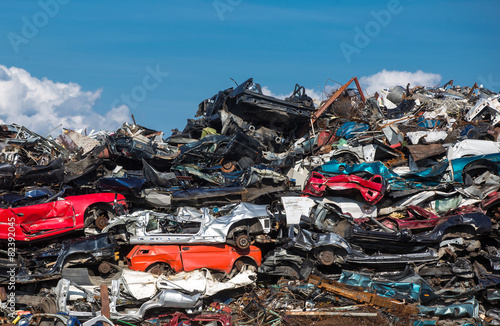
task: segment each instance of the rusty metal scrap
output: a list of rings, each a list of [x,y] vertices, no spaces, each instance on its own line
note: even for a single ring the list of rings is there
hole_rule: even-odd
[[[330,316],[353,317],[375,317],[379,314],[375,313],[365,312],[353,312],[323,311],[288,311],[284,314],[290,316]]]
[[[317,284],[319,289],[321,288],[333,293],[359,302],[363,302],[372,305],[390,309],[411,315],[417,315],[419,311],[418,307],[413,305],[383,297],[372,293],[365,292],[363,288],[351,286],[334,281],[326,280],[314,275],[310,275],[308,281],[313,284]]]

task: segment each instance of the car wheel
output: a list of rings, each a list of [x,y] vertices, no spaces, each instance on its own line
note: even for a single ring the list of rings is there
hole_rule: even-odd
[[[228,160],[224,158],[220,161],[221,169],[221,171],[227,173],[233,172],[236,168],[235,162],[233,161]]]
[[[101,207],[94,207],[87,210],[85,214],[85,218],[84,222],[85,228],[85,232],[90,235],[95,234],[101,233],[102,229],[104,229],[108,224],[108,220],[114,216],[113,212],[109,209]]]
[[[318,260],[321,265],[329,266],[333,264],[335,261],[335,256],[333,252],[329,250],[323,250],[325,251],[321,251],[318,255]]]
[[[167,276],[171,275],[174,275],[175,273],[171,267],[168,264],[164,263],[155,263],[146,269],[146,272],[148,272],[154,275],[158,275],[156,276],[163,275]]]
[[[105,261],[104,261],[100,263],[98,267],[98,270],[100,274],[105,275],[109,274],[113,269],[113,266],[109,263]]]
[[[250,241],[251,243],[249,236],[245,234],[241,234],[236,237],[236,246],[241,249],[248,249],[250,245]]]

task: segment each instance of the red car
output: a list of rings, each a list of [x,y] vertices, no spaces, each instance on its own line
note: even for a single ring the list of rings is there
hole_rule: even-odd
[[[460,215],[472,213],[479,213],[483,212],[479,208],[470,206],[463,206],[457,209],[447,212],[444,216],[439,216],[432,213],[421,207],[413,205],[409,205],[407,208],[408,217],[403,218],[385,217],[379,220],[387,227],[391,229],[399,229],[397,230],[409,229],[416,232],[428,231],[447,220],[456,215]],[[367,222],[369,220],[365,219],[364,221],[360,220],[355,221],[359,223]]]
[[[13,239],[17,241],[32,241],[47,238],[85,228],[95,229],[97,232],[106,226],[109,218],[116,214],[123,214],[126,207],[125,197],[123,195],[111,193],[99,193],[93,194],[74,196],[69,196],[62,199],[40,204],[18,207],[13,207],[0,209],[0,241]]]
[[[133,248],[126,258],[128,266],[131,270],[145,271],[155,274],[163,274],[178,273],[184,271],[191,271],[202,268],[206,268],[227,273],[231,272],[234,266],[239,269],[246,265],[252,265],[256,267],[261,265],[262,254],[259,248],[252,246],[246,249],[241,249],[224,244],[216,244],[212,245],[138,245]]]
[[[374,175],[368,180],[367,180],[355,175],[339,175],[331,177],[325,176],[317,172],[313,171],[307,181],[303,191],[303,195],[324,196],[327,191],[337,194],[349,194],[353,192],[361,194],[361,195],[366,202],[371,205],[375,204],[383,198],[386,188],[385,182],[381,175]]]
[[[407,208],[408,217],[402,218],[384,217],[382,223],[386,226],[391,229],[397,229],[401,230],[404,229],[417,230],[423,231],[433,229],[434,227],[448,219],[451,216],[438,216],[428,211],[421,207],[413,205],[409,205]]]

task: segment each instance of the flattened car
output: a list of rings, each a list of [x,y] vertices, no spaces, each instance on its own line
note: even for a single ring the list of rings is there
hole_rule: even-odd
[[[88,267],[92,265],[99,265],[99,271],[105,274],[109,266],[108,262],[115,263],[115,256],[116,242],[113,236],[106,234],[99,234],[99,235],[66,240],[61,243],[54,243],[44,248],[31,250],[27,249],[23,254],[16,257],[16,261],[12,263],[6,258],[2,258],[2,266],[0,269],[0,283],[7,283],[9,279],[8,268],[3,266],[13,267],[9,263],[15,266],[16,270],[16,282],[21,283],[36,282],[60,277],[63,268],[74,266],[83,266]]]
[[[121,216],[113,220],[103,231],[114,230],[126,229],[126,235],[131,244],[191,244],[224,243],[235,245],[242,249],[248,248],[257,235],[267,234],[272,230],[273,216],[267,206],[247,203],[227,205],[216,209],[205,207],[200,210],[190,207],[181,207],[176,214],[165,214],[152,211],[137,211],[130,215]]]
[[[367,203],[374,204],[381,200],[385,192],[385,183],[383,179],[380,175],[374,175],[368,180],[355,175],[340,175],[331,177],[327,177],[317,172],[313,171],[310,176],[305,186],[303,193],[307,195],[318,196],[324,196],[326,192],[340,193],[342,194],[347,193],[358,192]]]
[[[202,268],[206,268],[227,273],[230,273],[234,266],[240,271],[245,264],[255,267],[260,266],[262,257],[260,249],[252,245],[247,249],[241,249],[224,244],[215,244],[213,245],[136,245],[126,257],[128,267],[133,270],[148,271],[154,274],[159,274],[186,271],[190,271]]]
[[[16,241],[32,241],[45,239],[85,228],[91,233],[98,233],[106,226],[108,219],[116,215],[123,214],[126,207],[125,196],[111,193],[97,193],[77,196],[71,196],[33,205],[13,207],[0,208],[0,240],[6,240],[13,237]]]
[[[264,258],[260,271],[267,274],[272,275],[290,276],[296,278],[305,278],[319,266],[340,266],[350,264],[378,267],[399,266],[411,263],[426,262],[437,260],[438,256],[435,250],[428,250],[424,252],[401,254],[393,254],[385,252],[380,252],[370,255],[362,251],[359,247],[353,246],[343,238],[337,234],[332,232],[314,232],[303,228],[298,225],[293,225],[288,228],[288,234],[283,245],[269,252]]]

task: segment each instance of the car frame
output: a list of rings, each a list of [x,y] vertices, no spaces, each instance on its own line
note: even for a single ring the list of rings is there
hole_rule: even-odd
[[[427,189],[440,188],[453,183],[471,185],[474,178],[487,171],[496,175],[500,175],[500,153],[490,154],[458,158],[450,161],[446,160],[431,167],[415,173],[400,175],[385,166],[382,162],[378,161],[368,163],[352,164],[338,163],[334,160],[314,169],[322,174],[327,175],[363,174],[363,176],[372,175],[381,175],[388,185],[388,190],[393,191],[405,191],[409,189]]]
[[[272,231],[273,216],[267,205],[260,205],[243,202],[239,204],[229,204],[217,209],[217,217],[213,209],[205,207],[198,211],[192,208],[189,213],[187,207],[181,207],[177,215],[167,214],[146,210],[135,212],[129,215],[120,216],[113,220],[103,231],[118,230],[124,225],[126,229],[126,235],[130,244],[192,244],[225,243],[235,245],[242,249],[248,248],[257,235],[266,234]],[[194,223],[195,229],[191,234],[183,232],[184,225],[192,228]],[[180,228],[180,232],[170,232],[166,231]]]

